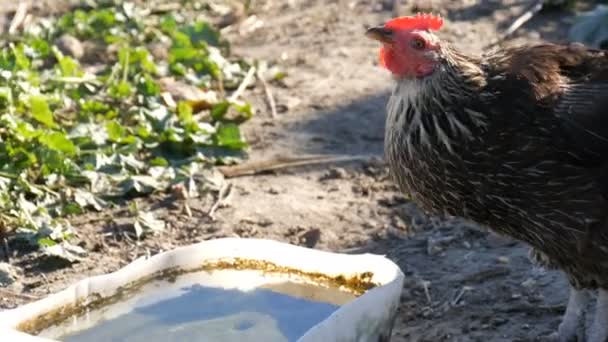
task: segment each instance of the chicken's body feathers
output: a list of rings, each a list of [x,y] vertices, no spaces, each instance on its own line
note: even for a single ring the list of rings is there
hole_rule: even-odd
[[[436,74],[424,79],[403,79],[398,81],[389,103],[385,146],[387,159],[397,181],[424,209],[437,213],[465,217],[501,233],[530,244],[535,250],[535,256],[545,264],[562,269],[576,288],[608,288],[608,56],[606,52],[586,49],[577,45],[565,46],[545,44],[535,46],[509,49],[478,60],[466,57],[448,48],[443,48],[444,62]]]

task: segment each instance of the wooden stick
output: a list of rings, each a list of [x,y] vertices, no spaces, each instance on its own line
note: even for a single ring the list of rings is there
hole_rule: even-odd
[[[218,197],[216,201],[209,211],[208,216],[213,220],[215,220],[215,212],[220,206],[224,201],[227,197],[228,198],[232,190],[232,184],[228,183],[228,184],[224,183],[220,189],[218,193]]]
[[[23,1],[21,2],[20,2],[15,12],[15,14],[13,18],[9,27],[8,33],[12,35],[16,33],[16,32],[19,28],[24,22],[27,15],[28,6],[27,2]]]
[[[517,30],[532,18],[543,9],[544,3],[545,0],[538,0],[533,4],[520,16],[513,22],[501,36],[493,42],[488,45],[487,48],[493,47],[499,44],[505,40],[510,36]]]
[[[269,160],[247,162],[233,166],[226,166],[217,168],[226,178],[230,178],[253,175],[269,171],[289,168],[294,167],[330,163],[346,162],[353,161],[361,161],[370,160],[374,156],[340,156],[331,155],[327,156],[310,156],[290,158],[291,157],[279,157]]]
[[[251,67],[243,80],[237,89],[231,96],[229,99],[230,102],[233,102],[237,100],[242,94],[247,87],[251,82],[255,73],[256,69],[255,67]]]
[[[276,104],[271,90],[269,85],[265,79],[259,69],[257,72],[257,76],[258,78],[261,82],[263,86],[267,99],[269,105],[271,110],[271,114],[272,118],[276,118],[277,116]]]
[[[22,299],[29,300],[31,301],[40,299],[40,297],[23,293],[17,293],[4,289],[0,289],[0,296],[3,297],[10,297]]]

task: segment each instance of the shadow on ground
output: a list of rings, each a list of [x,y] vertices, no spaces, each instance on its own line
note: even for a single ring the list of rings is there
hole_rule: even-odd
[[[386,111],[385,107],[389,97],[387,93],[380,94],[361,98],[344,106],[329,110],[321,110],[319,114],[302,116],[308,119],[296,122],[287,129],[287,135],[304,137],[305,142],[297,149],[304,153],[317,154],[337,154],[354,156],[359,155],[372,155],[382,157]]]

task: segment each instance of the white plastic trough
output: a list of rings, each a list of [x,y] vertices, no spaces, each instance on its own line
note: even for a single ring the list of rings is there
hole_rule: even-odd
[[[206,263],[236,259],[262,261],[308,273],[319,273],[330,277],[343,276],[348,279],[366,272],[374,273],[371,280],[376,286],[355,299],[339,307],[335,312],[305,333],[297,342],[384,342],[389,341],[402,289],[404,276],[399,267],[383,256],[370,254],[348,255],[327,252],[300,247],[268,240],[227,238],[207,241],[161,253],[148,259],[140,258],[116,272],[84,279],[62,291],[15,309],[0,312],[0,341],[15,342],[54,341],[18,331],[20,325],[37,319],[45,314],[63,308],[82,305],[92,298],[105,298],[117,293],[120,288],[149,277],[164,270],[177,269],[188,271],[199,268]],[[213,281],[215,287],[218,281]]]

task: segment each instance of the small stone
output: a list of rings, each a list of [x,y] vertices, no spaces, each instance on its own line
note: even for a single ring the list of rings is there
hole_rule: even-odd
[[[343,179],[348,178],[348,173],[342,168],[330,168],[320,179],[321,181],[335,179]]]
[[[513,239],[503,236],[498,235],[493,233],[490,233],[486,238],[486,240],[490,248],[510,247],[511,246],[515,245],[516,243]]]
[[[245,5],[235,2],[234,7],[230,10],[221,14],[221,18],[216,22],[216,26],[221,29],[239,22],[246,16],[246,12]]]
[[[540,40],[541,38],[541,37],[540,33],[534,31],[530,31],[528,34],[528,37],[532,40]]]
[[[524,287],[529,288],[534,287],[537,283],[534,279],[530,278],[529,278],[523,282],[522,283],[521,285]]]
[[[510,262],[510,258],[506,256],[499,256],[497,259],[499,263],[506,264],[508,264]]]
[[[308,248],[314,248],[320,240],[321,236],[321,231],[317,228],[313,228],[315,229],[311,229],[300,235],[299,240]]]
[[[18,276],[17,275],[17,269],[13,266],[7,263],[2,262],[4,263],[0,263],[0,287],[5,287],[10,285],[16,281]]]
[[[439,238],[429,237],[427,240],[427,255],[428,255],[432,256],[437,255],[444,251],[446,246],[450,243],[455,240],[455,237],[451,236],[447,236],[445,237],[437,237]]]
[[[170,48],[169,44],[162,42],[156,42],[158,43],[153,43],[148,45],[148,49],[154,58],[158,60],[164,60],[168,58],[169,54],[169,48]]]
[[[287,108],[291,110],[299,106],[302,102],[301,98],[290,96],[285,99]]]
[[[438,255],[439,254],[444,251],[442,247],[441,246],[429,244],[427,248],[427,255],[432,256]]]
[[[496,327],[502,325],[503,325],[508,322],[508,320],[500,317],[494,317],[490,322],[492,326]]]
[[[55,44],[56,44],[58,49],[64,54],[68,56],[72,57],[76,59],[81,59],[84,55],[85,51],[82,43],[76,37],[66,34],[64,34],[56,40]]]
[[[378,224],[377,222],[372,220],[367,220],[369,221],[364,222],[362,226],[364,227],[362,228],[369,230],[373,229],[377,229],[379,225]]]
[[[301,105],[302,101],[302,100],[296,97],[290,96],[280,100],[282,101],[277,104],[277,110],[279,113],[283,113],[296,108]],[[284,83],[283,80],[282,83]]]

